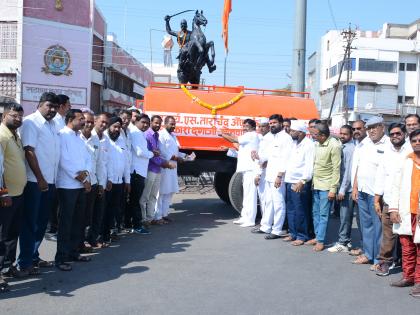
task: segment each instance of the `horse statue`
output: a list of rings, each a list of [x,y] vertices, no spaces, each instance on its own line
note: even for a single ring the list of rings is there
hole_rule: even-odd
[[[215,57],[214,41],[207,42],[204,34],[201,29],[201,26],[207,26],[207,20],[204,16],[202,11],[197,10],[193,19],[193,26],[192,31],[189,35],[189,39],[184,45],[180,46],[179,62],[178,67],[177,74],[179,82],[183,84],[189,83],[194,84],[200,84],[201,71],[204,65],[206,64],[210,73],[217,69],[214,63]],[[167,23],[167,30],[169,34],[174,35],[173,32],[169,32],[170,28]],[[165,19],[168,23],[170,17],[166,15]],[[184,32],[187,32],[186,26]]]

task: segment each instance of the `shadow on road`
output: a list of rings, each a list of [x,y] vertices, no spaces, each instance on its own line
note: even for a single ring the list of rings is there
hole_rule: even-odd
[[[183,252],[187,251],[191,241],[201,236],[207,231],[224,224],[223,220],[230,220],[237,216],[235,211],[218,199],[214,198],[203,199],[201,196],[200,199],[187,199],[173,205],[174,211],[170,216],[173,221],[170,225],[156,226],[151,227],[152,235],[144,235],[122,234],[120,240],[112,244],[110,248],[99,250],[91,254],[92,261],[88,263],[74,263],[72,272],[63,272],[55,268],[43,269],[40,276],[22,280],[18,279],[9,279],[11,292],[0,295],[0,299],[15,298],[40,293],[46,293],[51,296],[72,297],[77,289],[87,286],[111,281],[127,274],[138,274],[148,271],[149,267],[144,266],[144,262],[155,259],[157,255]],[[43,245],[48,247],[48,252],[51,258],[55,253],[55,244],[47,241]]]

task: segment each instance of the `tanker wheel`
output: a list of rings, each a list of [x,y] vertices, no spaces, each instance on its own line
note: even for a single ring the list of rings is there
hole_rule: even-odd
[[[233,207],[236,211],[240,213],[242,209],[243,195],[243,184],[242,186],[243,178],[243,174],[241,173],[234,173],[231,178],[229,184],[229,191],[228,189],[230,202]]]
[[[216,192],[220,199],[228,204],[230,204],[229,193],[229,183],[233,173],[216,172],[214,176],[214,188]]]

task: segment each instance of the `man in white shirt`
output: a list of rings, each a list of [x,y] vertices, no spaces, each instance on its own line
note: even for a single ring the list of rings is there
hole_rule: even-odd
[[[103,197],[106,184],[105,158],[103,153],[98,135],[92,133],[95,123],[93,114],[87,111],[82,110],[85,120],[85,124],[80,133],[80,137],[84,142],[91,159],[91,169],[89,170],[91,187],[91,191],[86,194],[85,221],[84,220],[83,233],[84,237],[80,245],[81,253],[86,252],[92,252],[90,247],[97,246],[96,239],[91,236],[92,224],[95,213],[95,208],[96,202],[100,202]],[[85,241],[86,241],[89,247],[85,246]]]
[[[255,172],[256,162],[252,159],[251,152],[258,150],[259,138],[255,130],[256,128],[256,122],[251,119],[245,119],[243,123],[243,128],[244,134],[238,137],[234,135],[226,133],[219,133],[220,136],[230,142],[239,144],[236,172],[241,172],[243,176],[243,205],[240,219],[233,222],[236,224],[240,224],[241,227],[250,227],[255,226],[255,221],[257,209],[257,191],[254,180],[255,180]]]
[[[85,262],[90,261],[90,257],[82,256],[79,254],[80,244],[83,240],[83,228],[85,220],[86,194],[91,191],[91,176],[96,176],[88,171],[92,169],[92,160],[84,142],[80,136],[80,130],[84,127],[85,121],[84,115],[80,109],[72,109],[67,112],[65,119],[66,127],[60,130],[60,161],[58,171],[56,184],[60,203],[59,220],[57,239],[57,252],[55,258],[55,264],[57,268],[63,271],[70,271],[73,267],[67,262],[76,261],[80,261]]]
[[[144,133],[150,126],[150,118],[145,114],[140,114],[136,119],[133,126],[130,131],[132,142],[131,152],[132,156],[131,171],[131,190],[127,207],[126,218],[126,222],[132,229],[133,233],[146,235],[151,233],[142,225],[142,216],[140,204],[140,198],[143,192],[145,185],[145,181],[147,174],[149,159],[160,154],[158,151],[153,152],[148,150],[147,143]]]
[[[352,198],[358,203],[360,217],[361,231],[363,238],[363,248],[364,254],[359,255],[353,263],[358,264],[363,264],[374,263],[371,268],[375,269],[379,266],[377,256],[379,253],[382,230],[381,221],[374,207],[374,194],[375,176],[371,176],[376,173],[379,163],[383,156],[385,150],[389,148],[390,144],[389,138],[385,134],[384,122],[382,117],[373,116],[366,122],[366,126],[369,137],[364,139],[360,144],[361,145],[354,154],[353,166],[355,175],[352,194]]]
[[[388,128],[388,132],[391,144],[385,151],[382,158],[379,163],[375,178],[375,184],[374,188],[375,196],[375,201],[374,205],[377,213],[381,218],[382,226],[382,238],[380,250],[378,257],[380,262],[375,274],[382,276],[389,276],[389,270],[394,261],[396,264],[401,257],[401,254],[395,251],[398,239],[398,235],[393,233],[392,229],[393,225],[390,219],[389,206],[392,196],[392,183],[399,166],[401,166],[405,158],[413,151],[409,141],[406,141],[407,134],[405,125],[398,123],[393,123]]]
[[[110,189],[107,182],[107,177],[108,171],[107,162],[109,147],[110,145],[109,138],[104,134],[109,124],[110,114],[105,112],[99,114],[95,116],[95,125],[92,131],[92,136],[97,136],[99,140],[99,147],[102,164],[101,162],[102,169],[101,171],[97,170],[104,176],[103,183],[105,188]],[[101,238],[103,227],[104,216],[105,206],[105,193],[101,194],[103,195],[98,194],[95,202],[92,217],[91,227],[89,228],[87,238],[92,247],[105,247],[109,244],[102,242]]]
[[[260,210],[262,215],[265,208],[266,181],[265,179],[266,173],[267,162],[260,162],[260,156],[262,157],[266,155],[266,151],[269,147],[270,142],[274,139],[273,135],[270,131],[269,122],[269,118],[261,118],[259,122],[259,133],[260,137],[259,146],[257,151],[252,151],[251,154],[253,160],[257,161],[256,166],[256,171],[255,184],[257,187],[257,191],[259,199]]]
[[[267,155],[261,158],[259,162],[267,161],[266,178],[266,187],[267,191],[266,198],[266,204],[261,221],[261,225],[259,231],[253,230],[252,233],[263,233],[267,234],[264,238],[268,240],[280,238],[286,214],[285,199],[285,187],[284,178],[287,162],[287,158],[290,156],[293,142],[292,137],[282,129],[283,116],[276,114],[270,116],[269,120],[270,130],[274,137],[266,151]]]
[[[158,199],[155,208],[155,218],[157,224],[164,224],[170,221],[168,217],[169,209],[172,200],[172,196],[179,191],[177,168],[177,162],[183,162],[186,155],[185,153],[179,152],[179,143],[174,133],[176,125],[175,117],[171,116],[166,116],[164,120],[164,128],[159,131],[159,143],[160,153],[163,159],[173,162],[174,168],[172,169],[162,169],[161,174],[161,178]]]
[[[126,149],[121,141],[118,140],[122,131],[122,121],[120,117],[112,116],[109,120],[109,127],[105,134],[108,138],[110,143],[106,160],[107,168],[106,202],[103,231],[102,235],[103,241],[109,244],[111,237],[111,231],[115,226],[115,222],[120,211],[122,202],[122,198],[124,191],[130,192],[130,165],[127,158]]]
[[[313,174],[313,170],[315,146],[314,142],[306,136],[307,130],[304,121],[292,120],[291,122],[290,135],[293,139],[293,143],[290,155],[288,159],[284,181],[286,186],[286,206],[288,226],[290,235],[283,240],[290,241],[292,245],[297,246],[302,245],[311,238],[309,234],[309,226],[311,218],[311,182]]]
[[[28,182],[24,191],[24,212],[22,216],[22,226],[19,238],[20,252],[18,259],[18,267],[22,276],[39,273],[35,267],[49,267],[54,265],[41,259],[40,260],[38,249],[44,237],[52,204],[53,199],[56,192],[55,187],[60,156],[60,140],[53,119],[57,111],[58,105],[57,96],[53,93],[45,91],[42,95],[36,112],[26,117],[23,122],[20,132],[22,142],[25,152],[27,176]]]
[[[134,130],[136,130],[136,122],[139,121],[141,114],[140,110],[134,107],[131,107],[127,110],[131,112],[131,118],[130,123],[128,127],[128,128],[131,132],[132,128]]]

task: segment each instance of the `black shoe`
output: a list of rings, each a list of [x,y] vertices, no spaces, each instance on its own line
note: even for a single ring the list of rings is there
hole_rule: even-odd
[[[265,236],[266,241],[267,240],[269,240],[281,238],[279,235],[273,234],[271,233]]]

